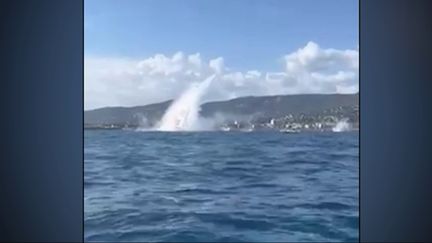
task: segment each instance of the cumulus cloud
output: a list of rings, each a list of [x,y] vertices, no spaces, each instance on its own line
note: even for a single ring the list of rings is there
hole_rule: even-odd
[[[268,72],[261,70],[235,71],[225,66],[223,57],[206,60],[201,57],[200,53],[188,54],[179,51],[170,57],[160,53],[145,59],[114,58],[86,56],[85,61],[85,109],[91,109],[106,106],[132,106],[160,102],[177,97],[193,83],[201,81],[211,74],[217,75],[204,99],[205,101],[229,99],[249,95],[265,95],[311,93],[354,93],[358,91],[358,84],[359,58],[358,48],[348,50],[324,49],[313,42],[309,42],[303,47],[290,54],[283,56],[284,68],[278,72]]]

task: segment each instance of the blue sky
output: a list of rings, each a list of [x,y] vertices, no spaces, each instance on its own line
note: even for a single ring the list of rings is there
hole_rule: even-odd
[[[243,96],[249,96],[310,93],[354,93],[358,91],[358,2],[351,0],[85,0],[85,83],[85,108],[89,109],[106,106],[128,106],[141,105],[164,101],[178,97],[195,82],[200,82],[210,75],[218,74],[203,98],[206,101],[230,99]]]
[[[186,53],[200,53],[202,57],[211,58],[222,56],[226,65],[238,70],[256,69],[279,70],[283,63],[277,61],[285,55],[305,46],[307,42],[314,41],[323,48],[352,49],[358,46],[358,1],[345,0],[160,0],[85,0],[85,56],[98,56],[144,58],[159,53],[171,56],[178,51]]]

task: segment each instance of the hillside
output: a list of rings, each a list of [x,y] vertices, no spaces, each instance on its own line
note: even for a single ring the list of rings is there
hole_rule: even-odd
[[[314,94],[288,95],[249,97],[243,97],[225,101],[211,102],[206,103],[201,106],[201,115],[205,117],[210,117],[218,113],[233,115],[261,117],[279,117],[289,115],[297,116],[301,114],[311,115],[324,113],[329,110],[336,109],[343,107],[358,107],[359,98],[358,94]],[[107,107],[93,110],[85,111],[84,117],[86,126],[92,125],[111,124],[118,124],[122,125],[126,124],[134,126],[140,124],[144,116],[148,123],[152,124],[158,121],[162,116],[172,101],[169,101],[142,106],[130,107]]]

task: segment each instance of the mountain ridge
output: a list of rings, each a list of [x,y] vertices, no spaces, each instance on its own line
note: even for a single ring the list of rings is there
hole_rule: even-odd
[[[245,96],[227,100],[207,102],[201,105],[201,115],[204,117],[210,117],[219,113],[226,114],[243,116],[278,117],[287,115],[314,114],[322,113],[326,110],[342,107],[358,107],[359,99],[359,93],[353,94],[304,94],[282,95],[260,96]],[[155,123],[160,119],[173,100],[171,100],[139,106],[123,107],[124,106],[104,107],[84,111],[84,124],[118,124],[139,125],[143,119],[150,123]]]

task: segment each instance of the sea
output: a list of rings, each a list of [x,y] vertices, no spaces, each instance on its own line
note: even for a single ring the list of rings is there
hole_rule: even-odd
[[[309,132],[292,134],[273,132],[146,132],[119,130],[84,130],[84,241],[192,242],[328,242],[354,242],[359,240],[359,132]]]

